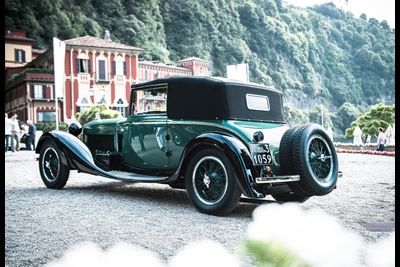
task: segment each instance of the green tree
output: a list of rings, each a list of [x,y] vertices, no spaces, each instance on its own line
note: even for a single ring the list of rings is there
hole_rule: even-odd
[[[333,126],[330,113],[321,105],[316,105],[314,111],[311,111],[309,114],[309,121],[313,123],[322,124],[322,118],[323,120],[323,127],[326,129]]]
[[[96,119],[96,115],[98,112],[98,106],[92,106],[91,108],[84,110],[86,111],[76,113],[76,116],[79,122],[82,126],[91,121]],[[100,119],[120,118],[121,116],[120,112],[113,110],[108,109],[107,105],[103,104],[101,105],[100,106]]]
[[[393,125],[395,121],[395,105],[391,106],[385,105],[381,103],[376,105],[375,105],[366,113],[351,123],[351,127],[346,129],[346,136],[352,136],[353,133],[356,126],[360,127],[363,133],[372,136],[378,136],[378,127],[382,127],[385,131],[389,125]]]
[[[309,114],[305,111],[300,110],[295,108],[284,107],[284,113],[288,123],[290,127],[298,126],[299,125],[303,125],[309,122]]]
[[[359,108],[358,108],[354,105],[348,102],[345,102],[338,110],[336,114],[337,117],[341,119],[337,125],[335,127],[339,127],[342,132],[346,132],[344,131],[350,126],[352,125],[350,124],[362,115],[362,114]]]

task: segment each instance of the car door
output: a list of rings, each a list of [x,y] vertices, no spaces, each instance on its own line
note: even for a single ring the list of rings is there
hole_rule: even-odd
[[[124,126],[124,130],[122,160],[124,165],[135,169],[152,170],[164,170],[168,168],[169,162],[169,158],[167,155],[168,148],[166,124],[167,116],[165,112],[166,102],[162,93],[158,92],[152,88],[151,94],[145,90],[142,92],[132,92],[134,101],[138,105],[132,111]]]

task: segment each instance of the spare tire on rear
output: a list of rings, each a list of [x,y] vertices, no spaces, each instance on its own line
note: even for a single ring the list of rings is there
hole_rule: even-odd
[[[297,183],[301,189],[302,193],[305,193],[310,196],[317,195],[325,195],[331,192],[336,186],[338,174],[338,160],[336,151],[333,142],[325,130],[320,126],[316,124],[308,124],[299,128],[294,132],[291,144],[292,160],[293,168],[295,173],[300,175],[300,181]]]
[[[282,175],[291,175],[298,174],[294,168],[294,165],[292,155],[293,155],[292,148],[293,139],[296,133],[302,126],[297,126],[287,130],[282,137],[280,143],[279,151],[280,167],[280,171]],[[301,198],[308,198],[313,195],[305,191],[304,190],[299,182],[291,182],[287,184],[295,195]],[[281,201],[281,197],[277,200]]]

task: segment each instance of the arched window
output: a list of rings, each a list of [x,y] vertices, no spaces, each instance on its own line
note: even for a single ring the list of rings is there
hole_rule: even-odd
[[[83,98],[81,101],[81,102],[79,106],[80,107],[79,111],[82,112],[90,107],[90,106],[86,98]]]
[[[119,99],[116,106],[116,110],[119,111],[122,117],[125,117],[125,107],[123,102],[122,99]]]

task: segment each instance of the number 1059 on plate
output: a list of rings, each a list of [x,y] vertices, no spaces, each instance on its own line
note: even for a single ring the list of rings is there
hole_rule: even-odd
[[[254,165],[267,165],[272,164],[272,159],[269,144],[251,144],[250,147],[253,161]]]

